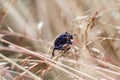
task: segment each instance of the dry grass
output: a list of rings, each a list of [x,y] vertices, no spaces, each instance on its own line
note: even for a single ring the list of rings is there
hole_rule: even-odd
[[[120,35],[119,37],[120,31],[120,9],[119,11],[120,4],[120,0],[63,0],[0,0],[0,80],[119,80],[120,78],[120,49],[119,51],[120,45]],[[73,45],[72,44],[71,49],[64,54],[65,57],[61,56],[64,52],[62,51],[56,51],[56,56],[52,59],[50,59],[53,47],[53,43],[56,37],[56,36],[67,31],[74,35],[75,33]]]

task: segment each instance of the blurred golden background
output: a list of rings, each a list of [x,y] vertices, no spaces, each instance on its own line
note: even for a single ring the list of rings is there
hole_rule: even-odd
[[[76,55],[75,58],[76,56],[77,63],[81,63],[81,61],[86,61],[87,65],[92,64],[94,65],[94,60],[89,57],[88,55],[89,55],[97,59],[99,59],[117,66],[120,66],[120,0],[0,0],[0,29],[1,37],[4,33],[3,39],[4,39],[27,49],[37,52],[41,52],[46,54],[46,56],[51,56],[51,53],[53,44],[55,37],[62,33],[66,32],[66,31],[71,33],[72,34],[76,34],[76,36],[74,36],[73,51],[72,53]],[[78,66],[74,66],[78,71],[80,70],[89,74],[92,75],[97,78],[97,80],[118,80],[120,77],[120,69],[115,72],[119,72],[113,75],[112,76],[112,72],[109,76],[108,74],[106,79],[102,79],[100,75],[95,72],[91,73],[93,72],[88,68]],[[17,58],[19,53],[21,56],[19,49],[18,51],[10,48],[14,46],[12,46],[1,41],[0,46],[0,52],[4,54],[8,57]],[[61,77],[58,76],[58,79],[55,78],[54,80],[77,80],[77,79],[66,77],[65,76]],[[65,64],[73,66],[73,64],[69,64],[69,60],[67,64],[67,61]],[[107,68],[104,65],[98,65],[103,68]],[[74,61],[73,56],[70,55],[69,58],[70,60],[71,56]],[[15,51],[16,52],[11,52],[11,51]],[[88,80],[90,79],[86,79],[84,80]],[[55,72],[54,75],[56,75]],[[64,62],[64,57],[63,60]]]

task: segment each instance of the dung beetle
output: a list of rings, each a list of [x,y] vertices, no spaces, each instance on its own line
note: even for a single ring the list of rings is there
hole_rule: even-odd
[[[70,49],[70,45],[72,45],[73,34],[72,36],[70,33],[66,32],[64,33],[63,33],[56,38],[54,42],[54,46],[52,54],[52,57],[50,58],[54,57],[54,51],[57,50],[63,50],[64,52],[64,53],[68,50]]]

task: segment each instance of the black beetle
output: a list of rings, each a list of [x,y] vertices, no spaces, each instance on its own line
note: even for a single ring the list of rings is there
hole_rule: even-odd
[[[70,49],[70,45],[72,45],[72,41],[73,37],[70,33],[66,32],[64,33],[63,33],[56,38],[54,42],[54,46],[52,54],[52,57],[50,58],[54,57],[54,50],[65,50],[64,53],[68,50]],[[66,46],[67,44],[67,48]]]

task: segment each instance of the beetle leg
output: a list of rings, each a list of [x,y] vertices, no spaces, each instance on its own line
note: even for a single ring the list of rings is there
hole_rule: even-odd
[[[51,58],[55,57],[54,56],[54,50],[55,50],[54,48],[52,54]]]

